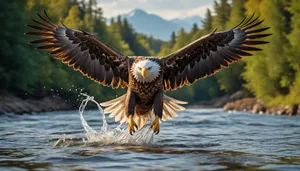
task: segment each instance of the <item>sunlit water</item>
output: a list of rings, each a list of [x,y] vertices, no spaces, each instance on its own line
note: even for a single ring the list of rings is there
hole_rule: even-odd
[[[0,170],[22,170],[26,169],[49,170],[72,170],[76,169],[97,170],[114,170],[118,169],[137,170],[251,170],[259,169],[264,170],[300,170],[300,117],[296,117],[265,115],[258,115],[242,112],[232,113],[217,109],[190,109],[179,113],[179,117],[161,124],[161,133],[154,136],[149,125],[137,132],[134,136],[130,136],[125,129],[126,125],[120,126],[111,119],[107,119],[107,126],[99,110],[85,111],[81,107],[81,112],[75,111],[67,111],[20,115],[8,114],[0,116]],[[84,118],[79,113],[83,114]]]

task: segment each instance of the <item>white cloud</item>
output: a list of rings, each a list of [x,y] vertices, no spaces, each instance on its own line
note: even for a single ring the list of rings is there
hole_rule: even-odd
[[[189,16],[198,15],[204,17],[207,8],[212,9],[212,5],[214,0],[196,0],[198,1],[192,0],[98,0],[98,5],[103,8],[104,13],[104,17],[109,18],[120,14],[127,13],[137,8],[142,9],[149,13],[156,14],[166,19],[183,18]]]
[[[169,10],[153,11],[149,11],[149,13],[157,14],[158,15],[166,19],[183,18],[191,16],[198,15],[204,18],[206,11],[207,8],[212,9],[212,5],[204,5],[206,6],[202,6],[195,8],[191,8],[187,10]]]

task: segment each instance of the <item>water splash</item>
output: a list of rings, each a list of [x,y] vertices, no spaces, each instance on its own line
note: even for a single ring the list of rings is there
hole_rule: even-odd
[[[81,103],[79,110],[80,118],[82,125],[84,129],[86,138],[82,140],[84,146],[96,146],[119,145],[140,145],[147,146],[152,144],[154,135],[153,131],[150,126],[150,124],[147,124],[142,128],[138,130],[132,135],[130,135],[127,129],[122,129],[121,126],[122,124],[115,128],[110,128],[109,124],[107,123],[105,115],[101,107],[98,102],[94,100],[94,97],[81,93],[81,95],[86,97]],[[96,104],[101,115],[102,115],[103,125],[100,131],[97,131],[90,127],[86,121],[83,115],[88,102],[92,102]],[[73,139],[60,139],[56,142],[54,146],[70,146],[78,144],[78,138]]]

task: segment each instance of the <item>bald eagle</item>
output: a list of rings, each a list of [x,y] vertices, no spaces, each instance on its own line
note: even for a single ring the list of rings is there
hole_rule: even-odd
[[[168,120],[177,115],[176,110],[182,110],[185,108],[180,105],[187,103],[167,96],[163,94],[164,91],[175,90],[185,85],[190,85],[200,79],[211,75],[223,68],[245,56],[251,56],[251,51],[257,51],[262,50],[253,46],[269,43],[258,39],[272,34],[261,34],[270,27],[256,28],[263,22],[253,15],[249,18],[245,17],[237,26],[229,30],[221,32],[216,32],[216,30],[209,34],[200,38],[179,50],[169,55],[162,57],[126,56],[109,47],[93,35],[83,30],[78,31],[67,27],[63,24],[59,26],[53,23],[45,11],[43,15],[37,14],[40,20],[29,18],[36,24],[27,26],[38,31],[24,33],[42,38],[28,43],[33,44],[41,44],[37,49],[51,51],[50,55],[73,67],[75,71],[78,70],[84,75],[100,84],[114,88],[122,87],[123,88],[127,87],[127,93],[120,97],[101,104],[105,108],[104,113],[110,113],[109,117],[114,117],[116,121],[123,123],[127,122],[129,133],[133,134],[135,130],[142,127],[149,119],[152,120],[152,126],[154,133],[158,134],[160,131],[160,122]]]

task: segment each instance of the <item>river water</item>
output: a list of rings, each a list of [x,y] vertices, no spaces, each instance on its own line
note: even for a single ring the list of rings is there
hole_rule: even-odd
[[[115,170],[119,169],[126,170],[257,170],[300,170],[300,117],[295,117],[268,115],[260,115],[243,112],[228,112],[218,109],[189,109],[178,113],[179,117],[161,124],[161,131],[159,135],[153,135],[150,127],[148,125],[133,136],[129,136],[126,130],[110,129],[110,137],[99,134],[104,131],[102,117],[99,111],[85,111],[84,116],[92,131],[97,131],[98,137],[102,142],[97,143],[97,138],[91,142],[85,133],[78,111],[65,111],[18,115],[10,114],[0,115],[0,170]],[[110,128],[114,128],[118,126],[113,119],[107,119]],[[136,138],[139,133],[143,137]],[[123,138],[127,142],[121,142]]]

